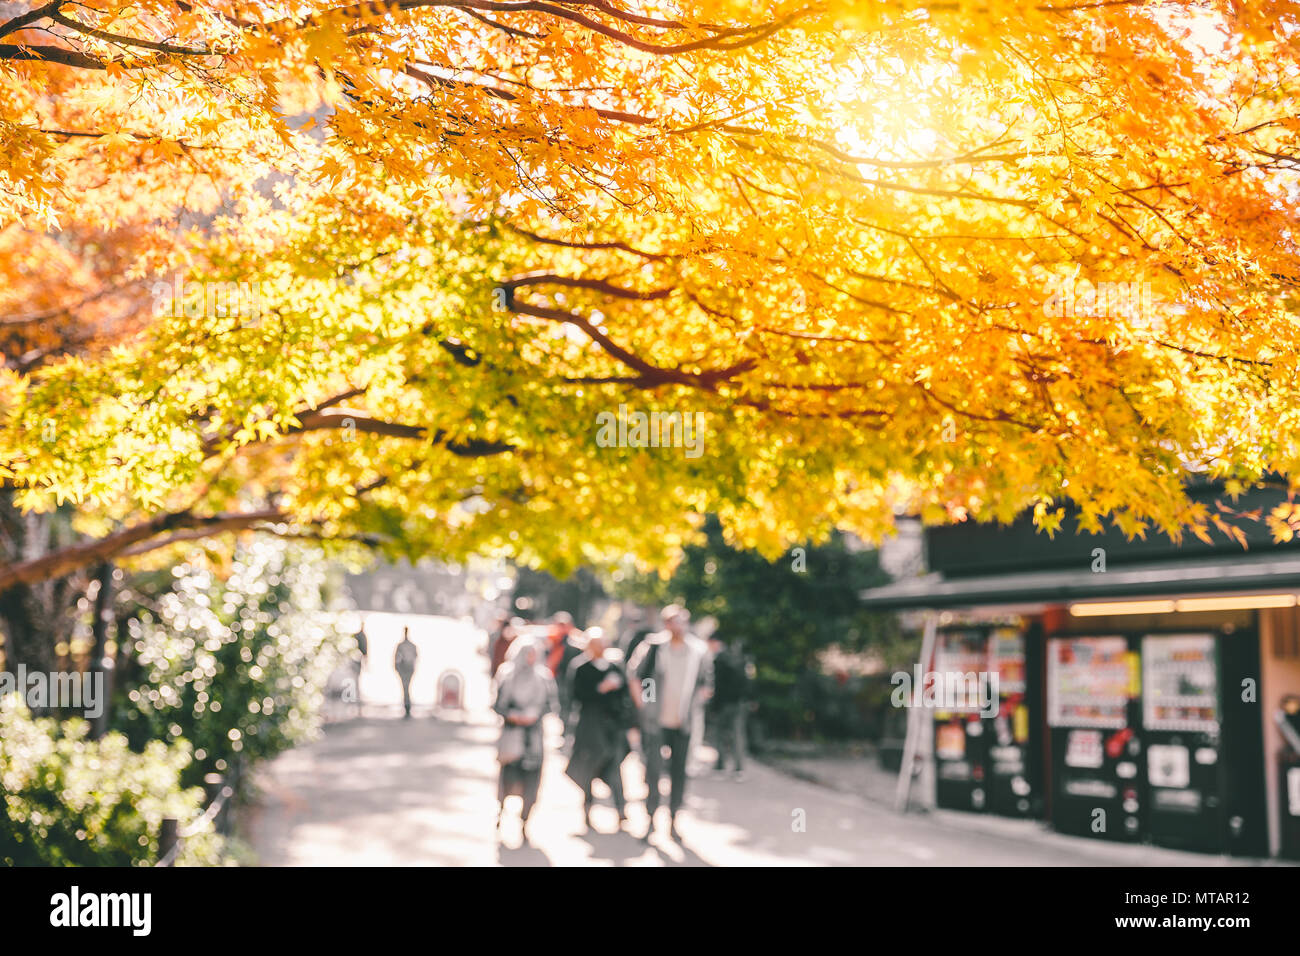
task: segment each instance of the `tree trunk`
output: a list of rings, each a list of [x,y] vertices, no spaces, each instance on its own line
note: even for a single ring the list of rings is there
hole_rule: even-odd
[[[0,592],[0,634],[4,639],[5,669],[13,672],[22,664],[30,671],[54,672],[57,668],[56,646],[71,637],[76,613],[76,603],[84,588],[84,576],[74,574],[30,585],[16,585]],[[19,512],[13,505],[11,493],[0,494],[0,564],[32,560],[61,547],[74,537],[67,511],[62,509],[43,514]]]
[[[100,715],[93,720],[92,737],[97,739],[103,736],[109,725],[115,667],[114,661],[106,652],[109,636],[110,624],[115,620],[113,600],[116,570],[110,562],[106,562],[95,568],[95,578],[99,585],[95,596],[89,671],[92,680],[99,678],[102,682]]]

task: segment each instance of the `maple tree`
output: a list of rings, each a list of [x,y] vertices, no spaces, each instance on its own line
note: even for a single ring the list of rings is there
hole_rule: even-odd
[[[0,6],[0,342],[0,476],[14,508],[32,514],[71,503],[80,538],[0,567],[0,592],[224,531],[255,528],[377,545],[395,554],[504,552],[561,569],[622,552],[663,563],[694,533],[690,516],[717,512],[734,542],[773,554],[838,526],[877,539],[903,508],[936,520],[1010,518],[1029,506],[1049,532],[1073,502],[1085,527],[1203,529],[1217,518],[1183,491],[1190,471],[1226,481],[1229,491],[1299,471],[1296,326],[1300,5],[1294,2],[931,3],[776,0],[397,0],[389,2],[57,2]],[[597,444],[597,417],[618,409],[704,416],[704,452]],[[176,286],[257,290],[255,310],[226,292],[175,299]],[[1288,505],[1266,517],[1282,538],[1297,517]]]

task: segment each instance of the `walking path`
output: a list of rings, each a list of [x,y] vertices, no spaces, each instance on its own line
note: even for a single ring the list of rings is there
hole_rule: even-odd
[[[401,629],[371,621],[371,681],[363,677],[363,716],[329,725],[320,741],[284,754],[263,768],[256,778],[263,797],[244,829],[261,863],[268,865],[1059,865],[1216,865],[1232,863],[1225,858],[1067,837],[1051,833],[1034,821],[992,820],[969,814],[897,814],[887,806],[801,780],[753,762],[743,783],[705,773],[690,780],[679,845],[656,833],[649,847],[627,832],[615,832],[616,814],[606,801],[595,811],[596,834],[582,835],[581,792],[564,774],[555,725],[528,846],[521,843],[516,802],[511,800],[499,841],[494,828],[496,805],[495,718],[487,708],[486,667],[478,650],[482,633],[438,619],[424,619],[412,633],[421,647],[422,674],[417,675],[415,701],[431,702],[440,661],[449,662],[468,677],[471,708],[467,713],[435,716],[426,702],[411,720],[402,720],[394,681],[382,696],[369,696],[384,684],[377,670],[391,674],[392,647]],[[635,834],[645,831],[643,775],[635,755],[623,767]]]

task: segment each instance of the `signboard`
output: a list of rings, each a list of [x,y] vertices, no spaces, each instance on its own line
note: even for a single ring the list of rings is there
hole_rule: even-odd
[[[1003,695],[1023,693],[1026,687],[1026,666],[1024,634],[1020,630],[1012,628],[998,628],[991,633],[989,643],[990,669],[998,674],[999,693]]]
[[[1149,635],[1142,640],[1143,693],[1143,724],[1146,729],[1210,733],[1217,733],[1219,728],[1218,682],[1215,637],[1207,634]]]
[[[976,629],[940,631],[936,636],[933,671],[944,682],[944,686],[966,686],[961,682],[965,675],[974,675],[978,681],[980,674],[986,673],[989,665],[989,655],[988,642],[984,631]],[[968,713],[979,712],[979,703],[977,699],[943,707],[941,713]],[[956,685],[951,681],[948,675],[960,676]]]
[[[1126,708],[1132,683],[1127,641],[1124,637],[1111,635],[1098,637],[1054,638],[1048,642],[1048,677],[1047,712],[1049,726],[1057,727],[1123,728],[1127,725]]]

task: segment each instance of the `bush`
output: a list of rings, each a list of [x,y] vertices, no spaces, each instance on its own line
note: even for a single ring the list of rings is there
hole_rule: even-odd
[[[176,567],[174,588],[160,599],[157,612],[131,622],[134,655],[141,679],[127,691],[127,709],[118,722],[139,743],[151,739],[192,742],[196,759],[183,778],[186,783],[200,783],[207,772],[224,773],[237,759],[247,763],[273,756],[311,737],[319,726],[319,710],[327,677],[355,643],[327,598],[326,565],[320,551],[262,537],[237,548],[228,576],[219,578],[200,562]]]
[[[205,794],[199,789],[182,789],[180,782],[182,771],[192,760],[188,745],[152,742],[139,754],[130,749],[126,736],[114,732],[97,741],[88,740],[89,725],[83,720],[33,719],[16,694],[0,700],[0,863],[11,866],[117,866],[150,865],[158,859],[158,844],[163,818],[174,817],[183,825],[199,816]],[[177,864],[208,865],[220,862],[221,840],[207,831],[184,841]]]

